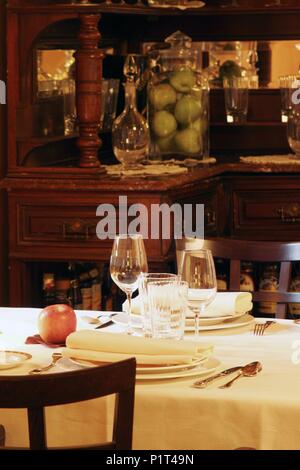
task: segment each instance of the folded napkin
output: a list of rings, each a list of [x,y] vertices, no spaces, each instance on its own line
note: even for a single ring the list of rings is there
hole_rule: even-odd
[[[206,357],[212,352],[213,348],[211,344],[186,341],[161,340],[124,335],[92,330],[82,330],[70,334],[67,338],[66,343],[66,348],[62,351],[63,357],[103,362],[112,362],[121,360],[135,356],[138,364],[152,364],[156,365],[173,364],[181,364],[190,363],[196,358]]]
[[[234,316],[238,314],[242,314],[252,310],[253,306],[252,299],[252,294],[249,292],[218,292],[214,300],[205,310],[203,314],[203,318],[210,318],[226,316]],[[189,289],[188,296],[190,306],[195,307],[199,306],[197,299],[199,295],[199,291],[196,289]],[[132,302],[132,314],[140,314],[140,298],[136,297]],[[126,311],[127,301],[123,305],[123,310]]]
[[[252,301],[252,294],[249,292],[219,292],[211,304],[207,306],[202,316],[204,318],[213,318],[227,316],[234,316],[238,314],[243,314],[247,312],[252,310],[253,306]],[[198,295],[201,299],[200,291],[197,289],[189,289],[188,297],[190,306],[199,306],[197,301]]]

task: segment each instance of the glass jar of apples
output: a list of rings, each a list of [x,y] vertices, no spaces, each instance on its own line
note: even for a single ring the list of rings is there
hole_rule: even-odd
[[[209,152],[209,90],[208,81],[202,73],[201,66],[201,49],[193,47],[191,38],[178,31],[167,38],[163,48],[155,49],[149,52],[151,76],[148,85],[148,118],[151,134],[151,142],[150,159],[190,159],[201,160],[208,156]]]

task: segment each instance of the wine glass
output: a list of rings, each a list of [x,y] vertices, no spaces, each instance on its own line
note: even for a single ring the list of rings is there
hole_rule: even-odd
[[[205,309],[215,298],[217,290],[217,284],[215,268],[213,257],[211,251],[206,249],[200,249],[202,250],[193,251],[185,250],[183,256],[181,266],[178,273],[181,274],[182,280],[187,282],[189,286],[189,305],[195,314],[195,335],[199,336],[199,316],[202,315]]]
[[[143,239],[141,235],[135,235],[123,234],[115,237],[110,262],[110,271],[112,279],[121,290],[126,294],[128,302],[128,318],[127,333],[132,335],[131,301],[133,292],[138,290],[141,274],[148,272],[147,258]]]

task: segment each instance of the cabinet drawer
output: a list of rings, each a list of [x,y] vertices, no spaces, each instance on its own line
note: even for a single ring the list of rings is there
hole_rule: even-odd
[[[96,206],[78,207],[73,207],[54,205],[19,203],[17,207],[18,211],[18,216],[17,220],[19,237],[18,238],[18,243],[62,243],[71,244],[69,243],[80,244],[86,242],[93,243],[97,243],[96,227],[99,220],[96,216]]]
[[[286,190],[282,189],[278,191],[259,190],[257,191],[235,191],[233,194],[233,230],[234,234],[251,233],[261,239],[287,239],[293,237],[299,238],[300,222],[300,190]]]
[[[33,259],[96,259],[108,261],[110,256],[113,240],[113,235],[104,239],[99,239],[96,232],[97,226],[101,220],[108,214],[96,215],[97,208],[101,204],[110,204],[116,216],[115,232],[119,234],[120,224],[120,219],[125,221],[123,225],[128,224],[135,218],[120,210],[118,196],[112,195],[98,197],[93,193],[93,197],[82,195],[75,200],[70,193],[62,196],[50,194],[48,201],[44,193],[40,198],[37,194],[27,195],[9,195],[10,251],[10,257],[20,256]],[[152,239],[148,238],[145,242],[148,258],[154,261],[160,261],[170,256],[171,240]],[[147,214],[151,214],[150,205],[155,200],[153,197],[142,201],[149,210]],[[135,202],[128,198],[128,206]],[[110,228],[114,230],[113,223]],[[105,232],[109,229],[105,227]]]

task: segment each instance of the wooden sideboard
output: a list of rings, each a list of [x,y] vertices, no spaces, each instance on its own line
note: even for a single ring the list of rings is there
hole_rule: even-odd
[[[109,262],[112,240],[98,240],[94,231],[99,220],[96,214],[97,206],[103,202],[117,206],[119,195],[127,195],[129,204],[141,202],[148,208],[155,203],[205,204],[205,234],[257,239],[298,240],[300,224],[300,172],[294,168],[285,168],[279,171],[232,162],[230,153],[252,152],[287,151],[287,144],[284,127],[280,121],[280,90],[254,90],[250,99],[250,120],[246,126],[228,126],[225,122],[223,96],[219,91],[212,95],[212,118],[211,135],[212,147],[218,155],[225,151],[228,157],[225,163],[192,169],[185,175],[151,179],[119,179],[106,176],[101,165],[101,154],[97,124],[100,102],[102,52],[98,49],[100,36],[107,41],[118,37],[119,53],[138,52],[141,41],[159,41],[179,28],[198,41],[223,40],[247,40],[288,39],[300,37],[300,8],[297,0],[290,0],[289,5],[281,8],[263,8],[260,1],[250,0],[240,9],[222,9],[217,1],[209,1],[204,9],[183,12],[149,8],[145,5],[124,4],[82,3],[42,0],[8,0],[8,38],[7,45],[8,101],[7,160],[1,159],[0,165],[4,174],[0,187],[7,200],[0,211],[0,223],[5,227],[0,236],[7,234],[9,246],[3,249],[5,242],[0,239],[0,260],[7,254],[9,259],[10,306],[31,306],[37,303],[36,294],[40,264],[44,262],[57,263],[67,261],[96,261]],[[35,137],[29,133],[33,110],[37,100],[37,44],[45,48],[65,47],[77,49],[77,101],[79,120],[79,136]],[[173,241],[160,239],[145,241],[151,270],[174,270],[175,250]],[[71,153],[73,166],[46,164],[48,154],[56,156],[56,152],[61,154],[62,160]],[[9,216],[6,224],[4,215],[7,208]]]
[[[99,204],[106,203],[113,204],[118,214],[119,195],[127,196],[128,204],[143,203],[147,208],[150,215],[150,204],[194,203],[205,204],[205,236],[225,235],[236,238],[267,240],[289,240],[299,241],[300,227],[300,173],[293,168],[277,173],[268,169],[240,163],[225,163],[191,170],[185,175],[152,179],[113,179],[103,175],[98,181],[88,182],[77,180],[14,178],[5,178],[2,183],[8,191],[9,227],[9,251],[10,283],[13,287],[10,292],[10,304],[14,306],[31,305],[35,290],[34,277],[35,267],[39,262],[52,261],[96,261],[109,262],[112,240],[99,240],[96,235],[96,227],[101,218],[95,215]],[[149,239],[145,242],[151,270],[163,271],[175,269],[175,249],[173,240]]]

